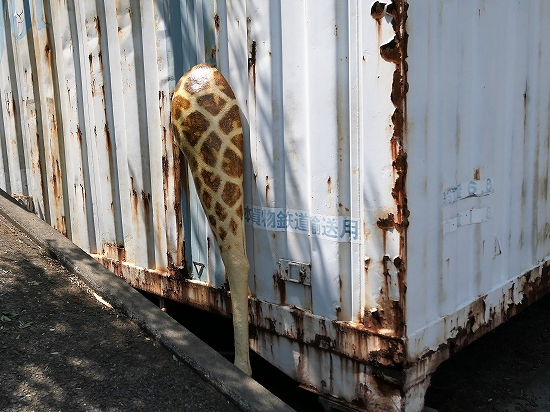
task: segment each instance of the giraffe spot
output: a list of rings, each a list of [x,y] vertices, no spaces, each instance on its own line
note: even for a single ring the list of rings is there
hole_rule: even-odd
[[[216,133],[212,132],[207,138],[201,148],[200,155],[204,162],[211,167],[215,166],[218,158],[219,152],[220,146],[221,148],[222,141]]]
[[[200,193],[200,190],[202,186],[202,183],[198,177],[194,177],[194,180],[195,186],[198,192]]]
[[[232,138],[231,141],[236,148],[242,153],[243,151],[243,137],[242,133],[239,133]]]
[[[195,157],[191,156],[190,153],[186,154],[189,165],[192,171],[194,171],[198,169],[198,163]]]
[[[215,192],[217,192],[219,188],[221,181],[220,177],[211,172],[210,172],[206,170],[202,170],[200,173],[203,180],[206,185]]]
[[[234,130],[242,127],[241,124],[240,114],[238,106],[235,104],[229,109],[219,121],[219,127],[226,135],[231,133]]]
[[[216,117],[226,104],[225,100],[219,96],[212,93],[207,94],[197,98],[197,103],[211,114]]]
[[[205,209],[210,210],[212,206],[212,195],[206,190],[204,190],[202,194],[202,199]]]
[[[185,137],[189,143],[193,146],[197,144],[204,133],[209,129],[210,123],[206,117],[202,113],[195,111],[186,116],[183,122],[183,128]]]
[[[219,235],[221,240],[224,241],[226,239],[227,235],[227,231],[222,227],[220,227],[219,230]]]
[[[236,222],[232,219],[231,218],[229,225],[229,227],[233,235],[237,235],[238,226],[237,222]]]
[[[173,99],[172,100],[172,116],[173,120],[177,122],[181,118],[182,112],[188,110],[191,105],[189,101],[180,95],[175,95]]]
[[[232,177],[241,177],[243,173],[242,159],[236,152],[229,148],[224,151],[222,163],[222,168],[224,172],[228,175]]]
[[[208,215],[208,219],[210,224],[212,228],[215,228],[217,224],[217,220],[216,220],[215,216],[211,215]]]
[[[227,96],[231,99],[235,99],[235,96],[232,90],[227,81],[220,72],[216,70],[216,71],[213,72],[214,81],[216,86]]]
[[[222,199],[228,206],[233,207],[237,202],[241,198],[242,194],[241,188],[237,185],[231,182],[226,182],[223,189],[221,196]]]
[[[223,222],[227,217],[227,213],[223,206],[220,203],[216,202],[215,209],[214,208],[217,218],[218,216],[219,220]]]
[[[243,217],[243,209],[242,204],[240,208],[239,206],[236,210],[236,213],[240,220],[242,221]]]

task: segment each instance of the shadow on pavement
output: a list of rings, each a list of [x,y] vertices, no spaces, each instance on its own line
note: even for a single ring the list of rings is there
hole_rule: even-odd
[[[180,362],[170,353],[119,312],[100,303],[86,285],[31,241],[0,218],[0,309],[2,313],[0,325],[0,407],[2,411],[16,410],[127,411],[133,410],[234,411],[240,410],[207,382]]]

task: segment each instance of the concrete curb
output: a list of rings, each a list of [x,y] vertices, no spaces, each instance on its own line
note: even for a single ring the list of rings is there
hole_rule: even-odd
[[[0,214],[32,239],[69,270],[83,280],[91,288],[114,307],[126,315],[194,370],[212,384],[215,388],[234,402],[244,411],[250,412],[261,411],[294,411],[290,407],[254,380],[249,377],[144,297],[125,282],[110,272],[81,249],[38,217],[21,206],[5,192],[0,189]]]

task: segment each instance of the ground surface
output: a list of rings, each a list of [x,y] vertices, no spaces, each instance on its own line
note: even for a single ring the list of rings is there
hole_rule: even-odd
[[[184,411],[239,411],[224,396],[146,335],[130,320],[99,302],[87,287],[57,262],[51,259],[27,237],[16,230],[0,216],[0,411],[146,411],[161,410]]]
[[[532,412],[550,411],[550,296],[547,296],[493,331],[456,354],[440,366],[433,377],[426,398],[426,405],[442,412],[468,411],[473,412],[483,411]]]

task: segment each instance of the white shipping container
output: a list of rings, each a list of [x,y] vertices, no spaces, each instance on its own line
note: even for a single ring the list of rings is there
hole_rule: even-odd
[[[229,81],[239,101],[245,134],[245,213],[249,260],[251,347],[287,375],[331,401],[361,410],[422,411],[425,390],[436,367],[452,354],[550,291],[550,205],[547,200],[550,141],[550,52],[550,3],[544,0],[427,0],[379,2],[352,0],[251,0],[107,1],[73,0],[58,2],[14,0],[0,3],[0,186],[105,265],[138,289],[221,314],[230,314],[224,269],[183,158],[171,134],[170,97],[179,76],[201,61],[217,66]]]

